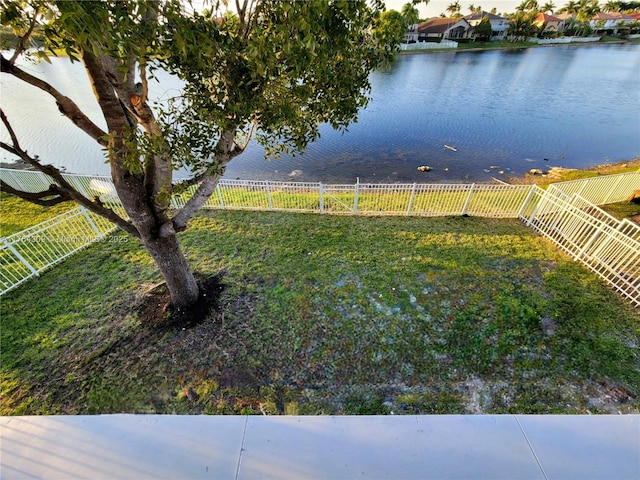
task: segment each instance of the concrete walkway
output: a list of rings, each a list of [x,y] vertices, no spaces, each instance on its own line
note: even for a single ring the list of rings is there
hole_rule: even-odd
[[[289,479],[351,479],[355,478],[396,479],[588,479],[640,480],[640,416],[558,416],[514,415],[494,416],[276,417],[120,415],[91,416],[0,417],[0,477],[4,480],[28,478],[62,479],[75,478],[100,479],[251,479],[266,478]]]

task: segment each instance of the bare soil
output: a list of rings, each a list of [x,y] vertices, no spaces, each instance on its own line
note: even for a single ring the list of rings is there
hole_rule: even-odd
[[[206,277],[196,273],[197,282],[200,288],[200,295],[196,303],[188,308],[178,309],[171,305],[171,299],[166,285],[162,283],[151,289],[144,297],[138,309],[140,322],[143,327],[168,328],[178,327],[191,328],[200,323],[211,315],[219,311],[219,298],[225,287],[221,280],[223,273]]]

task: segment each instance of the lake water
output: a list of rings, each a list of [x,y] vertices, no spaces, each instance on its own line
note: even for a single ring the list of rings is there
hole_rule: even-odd
[[[328,183],[379,182],[471,182],[522,174],[533,168],[547,169],[553,166],[580,168],[630,159],[640,154],[640,45],[613,45],[567,46],[470,52],[449,52],[400,56],[389,71],[372,73],[371,103],[360,115],[359,121],[343,133],[322,127],[321,138],[309,146],[304,154],[268,161],[257,144],[253,144],[228,166],[225,178],[272,180],[320,181]],[[77,173],[108,174],[109,169],[99,148],[62,117],[51,100],[35,89],[27,89],[9,75],[0,75],[2,107],[12,121],[25,149],[50,163],[66,167],[67,171]],[[43,76],[89,111],[98,124],[104,125],[91,102],[90,89],[80,65],[69,67],[65,60],[54,60],[54,64],[30,64],[25,67],[36,75]],[[154,86],[153,95],[159,98],[172,93],[178,83],[166,80]],[[430,172],[418,172],[417,166],[431,166]],[[458,151],[445,149],[444,145],[454,146]],[[3,151],[3,162],[11,158]]]

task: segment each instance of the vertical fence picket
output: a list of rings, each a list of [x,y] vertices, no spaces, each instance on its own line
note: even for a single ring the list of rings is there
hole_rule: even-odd
[[[268,206],[269,210],[273,210],[273,204],[271,194],[270,186],[269,181],[266,181],[266,190],[268,202]]]
[[[616,182],[615,183],[611,188],[601,204],[607,204],[609,200],[614,193],[617,189],[624,178],[623,176],[619,176]]]
[[[360,186],[359,177],[355,185],[355,194],[354,199],[353,214],[356,215],[358,214],[358,206],[359,194]]]
[[[411,194],[406,214],[407,216],[411,215],[412,208],[415,197],[416,189],[416,183],[413,183],[411,191]]]
[[[467,214],[467,210],[472,197],[475,185],[475,183],[473,183],[470,188],[469,191],[468,195],[466,199],[463,207],[461,213],[461,215],[465,215]]]
[[[221,191],[221,187],[219,183],[216,187],[216,192],[219,200],[220,206],[220,208],[224,209],[225,207]]]
[[[22,183],[19,178],[11,169],[7,169],[6,174],[10,177],[13,182],[14,186],[23,191],[29,191],[29,189],[23,184]]]
[[[98,228],[88,213],[88,212],[83,206],[79,207],[84,216],[87,220],[95,232],[98,238],[102,235],[101,231]]]

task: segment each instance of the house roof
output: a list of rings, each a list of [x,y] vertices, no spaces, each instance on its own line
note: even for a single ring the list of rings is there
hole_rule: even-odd
[[[535,22],[562,22],[563,20],[564,19],[558,17],[541,12],[539,13],[538,13],[535,19]]]
[[[448,31],[448,30],[457,26],[460,22],[464,22],[466,28],[470,28],[469,27],[468,23],[461,18],[448,18],[434,17],[423,22],[418,25],[418,33],[444,33]]]
[[[618,18],[613,15],[613,14],[605,12],[597,12],[592,18],[592,20],[617,20]]]
[[[498,15],[483,11],[479,12],[475,12],[469,15],[463,17],[465,20],[470,21],[481,20],[486,16],[488,16],[490,21],[493,20],[505,20],[507,19]]]
[[[633,20],[635,17],[622,13],[618,12],[613,12],[609,13],[603,12],[597,12],[592,18],[592,20]]]

